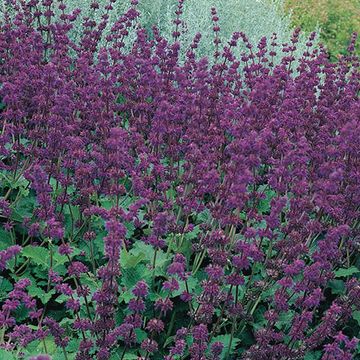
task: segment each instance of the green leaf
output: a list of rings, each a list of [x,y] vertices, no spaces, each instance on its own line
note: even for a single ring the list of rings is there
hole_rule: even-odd
[[[360,271],[357,267],[353,266],[352,267],[346,268],[341,268],[336,271],[335,272],[335,277],[339,278],[340,277],[345,277],[350,276],[354,274],[359,273]]]
[[[127,305],[133,297],[133,296],[130,290],[128,290],[123,292],[122,292],[120,296],[119,297],[119,302],[124,301]]]
[[[22,187],[23,188],[27,188],[29,184],[29,181],[22,175],[16,180],[18,181],[12,182],[11,187],[14,188],[18,188]]]
[[[137,341],[138,342],[140,343],[147,338],[147,333],[144,331],[140,329],[136,328],[134,331],[136,335]]]
[[[163,346],[165,348],[173,342],[175,338],[175,336],[171,336],[167,338],[166,339]]]
[[[124,225],[127,231],[126,234],[126,238],[129,239],[134,235],[135,229],[135,225],[132,223],[125,223]]]
[[[264,219],[262,220],[261,221],[254,224],[253,227],[256,229],[266,229],[267,225],[266,221]]]
[[[104,249],[104,240],[103,240],[106,235],[106,232],[102,231],[99,231],[96,237],[93,242],[94,245],[95,255],[96,258],[99,258],[99,256],[103,257]]]
[[[22,303],[21,305],[17,307],[17,308],[14,312],[15,317],[17,321],[17,322],[21,322],[27,318],[29,313],[29,311]]]
[[[51,298],[55,293],[55,291],[54,289],[48,292],[45,292],[44,290],[37,286],[33,284],[27,288],[29,295],[33,296],[31,297],[36,297],[44,304],[46,304]]]
[[[45,268],[49,268],[50,264],[50,259],[49,250],[42,247],[29,245],[25,247],[24,247],[21,253],[24,257],[31,259],[34,264],[41,266]]]
[[[81,274],[80,278],[82,286],[83,285],[84,285],[88,286],[91,292],[95,292],[96,290],[100,288],[100,280],[95,277],[92,273],[89,273],[85,274]]]
[[[197,222],[201,224],[210,222],[212,217],[210,211],[207,209],[205,209],[197,215]]]
[[[77,352],[79,347],[80,341],[79,339],[72,339],[71,341],[70,339],[68,346],[66,347],[66,351],[71,353],[73,352]]]
[[[55,247],[53,253],[54,268],[56,271],[56,267],[57,268],[64,264],[68,261],[68,257],[67,259],[66,255],[60,255],[57,251]]]
[[[135,267],[126,269],[122,269],[121,284],[127,288],[129,290],[133,288],[138,281],[143,280],[148,280],[148,282],[151,278],[151,273],[144,264],[140,264]]]
[[[15,181],[12,175],[11,176],[9,172],[2,172],[1,171],[0,176],[2,179],[2,183],[5,187],[9,187],[13,189],[22,188],[24,189],[28,187],[29,181],[26,180],[24,176],[21,176]]]
[[[12,290],[13,287],[9,280],[5,279],[7,278],[0,277],[0,300],[5,299],[7,296],[8,292]]]
[[[154,249],[151,245],[147,244],[146,244],[142,241],[136,241],[134,244],[133,248],[131,249],[130,253],[136,256],[140,254],[144,254],[144,259],[147,260],[147,264],[152,264],[154,256]],[[164,271],[163,272],[163,268],[166,263],[170,258],[170,255],[161,250],[157,250],[156,257],[155,275],[163,275]]]
[[[55,300],[57,303],[61,304],[67,301],[68,300],[68,296],[62,294],[58,296]]]
[[[9,246],[13,245],[13,244],[10,233],[1,228],[0,229],[0,251],[3,250],[7,249]]]
[[[198,234],[202,231],[201,230],[199,225],[196,225],[192,231],[185,234],[185,238],[188,240],[192,240],[197,238]]]
[[[332,293],[335,294],[344,294],[345,292],[345,283],[341,280],[331,280],[328,285],[331,290]]]
[[[211,343],[218,342],[219,342],[223,343],[224,347],[221,356],[220,354],[220,359],[223,360],[225,360],[227,355],[231,337],[230,333],[225,335],[220,335],[212,339]],[[240,341],[240,339],[236,338],[232,338],[230,349],[230,352],[229,352],[231,355]]]
[[[199,282],[195,277],[190,277],[187,279],[187,283],[188,287],[190,293],[194,293],[194,289],[198,286]],[[185,291],[186,291],[186,286],[185,281],[179,281],[179,289],[175,291],[172,293],[172,297],[174,297],[178,296]]]
[[[353,319],[357,321],[360,326],[360,311],[358,310],[357,310],[353,312],[352,315]]]
[[[138,264],[143,260],[145,259],[145,255],[144,253],[140,253],[136,255],[132,255],[132,254],[128,252],[122,251],[121,254],[121,267],[124,268],[130,268],[134,267]]]
[[[58,349],[55,354],[52,355],[52,360],[75,360],[76,354],[77,353],[67,353],[67,358],[65,358],[65,356],[62,350],[60,349]]]
[[[169,199],[174,200],[176,197],[176,192],[174,188],[171,188],[167,190],[166,193],[166,197]]]
[[[318,360],[320,359],[322,354],[321,355],[321,351],[312,351],[314,352],[310,352],[306,354],[305,353],[304,360]]]
[[[139,356],[135,355],[137,354],[128,353],[126,354],[125,355],[123,359],[126,360],[135,360],[139,359]]]
[[[3,360],[16,360],[15,356],[10,352],[3,349],[0,349],[0,359]]]
[[[31,273],[35,276],[36,281],[39,286],[46,286],[48,282],[48,273],[47,268],[46,268],[42,266],[33,266]]]
[[[137,354],[131,352],[131,350],[129,351],[127,351],[123,357],[123,360],[135,360],[139,359],[138,355],[135,355]],[[124,351],[124,348],[119,348],[110,358],[110,360],[118,360],[121,358]]]
[[[38,344],[37,349],[37,353],[41,353],[40,354],[46,351],[47,352],[51,355],[55,354],[57,349],[53,338],[52,337],[48,337],[46,338]],[[45,350],[44,346],[44,342],[45,342],[46,348]]]
[[[276,323],[276,327],[283,330],[287,328],[292,322],[293,317],[294,319],[295,312],[290,310],[289,311],[281,313],[277,322]]]
[[[35,207],[35,197],[31,196],[29,196],[24,197],[19,199],[21,200],[18,201],[15,209],[13,209],[12,216],[13,219],[17,221],[22,221],[26,217],[31,218],[32,215]]]
[[[275,191],[270,189],[266,189],[266,185],[261,185],[258,190],[259,194],[260,193],[264,192],[265,196],[265,199],[261,199],[259,202],[258,207],[258,211],[263,214],[263,213],[267,213],[269,212],[271,208],[270,203],[273,197],[274,198],[276,196],[276,192]]]
[[[103,207],[108,210],[109,210],[114,206],[114,202],[113,199],[105,198],[101,199],[100,198],[100,202],[102,206]]]

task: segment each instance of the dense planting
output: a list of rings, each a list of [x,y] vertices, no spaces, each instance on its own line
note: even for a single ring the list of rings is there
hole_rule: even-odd
[[[275,33],[253,46],[243,32],[235,32],[228,43],[220,40],[217,11],[212,9],[214,53],[207,58],[196,55],[202,36],[198,34],[185,50],[179,30],[184,2],[180,0],[174,19],[173,40],[165,40],[154,26],[150,35],[138,22],[137,0],[112,26],[103,47],[98,45],[116,0],[110,0],[99,22],[84,17],[80,43],[74,43],[68,35],[80,12],[67,12],[65,1],[59,1],[60,18],[54,21],[55,5],[52,0],[31,0],[11,3],[14,13],[5,17],[0,33],[1,132],[0,143],[0,247],[0,357],[6,359],[142,359],[191,360],[242,359],[352,359],[359,353],[356,336],[360,325],[359,242],[360,197],[360,87],[359,60],[353,53],[356,36],[351,40],[348,55],[331,64],[323,47],[313,47],[314,33],[308,39],[303,57],[295,63],[295,54],[300,32],[296,30],[287,44],[278,45]],[[125,40],[131,30],[137,35],[130,45]],[[234,55],[239,44],[246,50],[238,56]],[[90,5],[95,12],[99,5],[95,2]],[[275,63],[273,59],[281,54],[281,62]]]

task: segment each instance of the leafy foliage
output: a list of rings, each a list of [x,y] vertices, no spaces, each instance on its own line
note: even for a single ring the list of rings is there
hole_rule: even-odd
[[[360,5],[358,0],[307,0],[302,1],[286,0],[286,8],[292,12],[292,22],[297,26],[301,26],[304,30],[311,31],[318,25],[321,29],[321,39],[326,45],[332,59],[336,59],[337,56],[346,54],[347,48],[349,44],[352,32],[360,32]],[[359,43],[355,48],[358,55],[360,52]]]
[[[295,30],[288,43],[278,46],[275,34],[254,45],[242,31],[233,33],[228,43],[220,42],[220,19],[215,8],[211,9],[213,50],[202,50],[199,35],[189,42],[179,30],[188,11],[182,0],[178,1],[171,34],[141,26],[137,0],[133,0],[124,14],[111,21],[115,0],[106,4],[108,13],[96,22],[97,1],[90,4],[93,17],[82,17],[78,11],[67,10],[66,1],[9,1],[12,9],[0,26],[0,94],[2,106],[0,116],[0,272],[0,357],[41,360],[124,359],[208,360],[231,359],[348,359],[358,355],[357,340],[360,307],[359,260],[360,178],[360,88],[359,59],[354,55],[355,35],[347,56],[332,64],[323,48],[314,46],[315,34],[311,34],[301,57],[297,57],[301,31]],[[78,40],[73,37],[77,22],[83,23]]]

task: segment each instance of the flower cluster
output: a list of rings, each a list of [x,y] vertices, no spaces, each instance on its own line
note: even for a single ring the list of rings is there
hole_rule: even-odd
[[[197,56],[202,34],[197,34],[181,59],[183,44],[179,29],[185,1],[180,0],[174,16],[173,40],[165,39],[155,26],[150,34],[139,23],[138,1],[132,0],[130,8],[112,24],[104,47],[99,44],[116,0],[110,0],[100,20],[66,9],[66,1],[11,0],[15,16],[5,16],[0,26],[0,182],[0,272],[0,347],[24,358],[36,355],[35,360],[69,355],[76,360],[140,359],[194,360],[249,359],[349,359],[357,353],[357,336],[360,306],[359,262],[360,176],[360,83],[359,60],[353,53],[354,35],[347,54],[336,63],[330,62],[323,46],[313,47],[315,33],[309,37],[306,50],[298,61],[295,56],[301,31],[296,29],[288,43],[278,46],[275,33],[253,45],[244,32],[235,32],[228,43],[219,42],[218,14],[214,7],[209,14],[213,23],[215,51],[207,57]],[[84,21],[80,42],[74,42],[69,35],[76,18]],[[126,40],[131,30],[137,33],[128,50]],[[235,50],[240,43],[245,50],[239,56]],[[90,7],[95,11],[99,5],[95,0]]]

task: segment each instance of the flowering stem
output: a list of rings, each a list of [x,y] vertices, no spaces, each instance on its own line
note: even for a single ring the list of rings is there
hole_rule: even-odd
[[[224,312],[225,312],[225,304],[223,304],[220,316],[218,318],[214,326],[209,338],[209,341],[210,343],[217,330],[221,320],[222,320]],[[232,291],[233,287],[231,284],[228,292],[227,297],[229,297]]]
[[[92,266],[93,274],[96,275],[96,266],[94,254],[93,240],[91,238],[89,242],[89,243],[91,262]]]
[[[195,275],[197,271],[198,271],[201,266],[202,263],[204,259],[206,254],[206,250],[202,250],[202,252],[198,254],[194,262],[194,270],[192,272],[193,275]]]
[[[153,270],[155,269],[156,261],[157,252],[157,248],[155,248],[154,253],[152,266]]]
[[[168,330],[166,336],[166,338],[169,338],[175,321],[176,310],[175,308],[172,314]]]
[[[185,280],[185,285],[187,293],[190,294],[189,288],[187,280]],[[190,311],[193,311],[194,310],[192,305],[191,301],[189,301],[189,305]]]
[[[234,319],[232,322],[230,338],[227,351],[226,356],[225,358],[228,359],[230,354],[233,338],[235,329],[235,325],[236,321]]]

